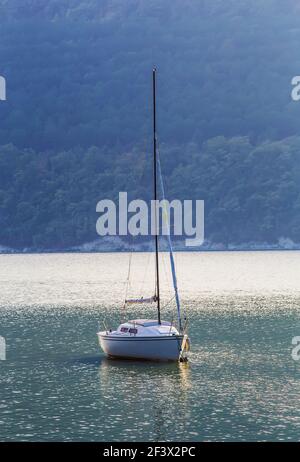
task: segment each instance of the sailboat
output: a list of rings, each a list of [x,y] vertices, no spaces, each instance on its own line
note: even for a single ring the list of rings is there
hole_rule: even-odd
[[[98,333],[99,344],[104,352],[110,357],[118,358],[152,360],[157,361],[187,361],[187,356],[190,346],[189,338],[186,332],[187,323],[183,326],[181,315],[181,309],[172,246],[169,232],[168,239],[170,260],[177,310],[178,324],[177,328],[172,322],[161,320],[160,276],[159,257],[159,247],[158,232],[155,233],[155,293],[152,297],[136,299],[125,299],[125,304],[146,303],[152,304],[155,303],[157,307],[157,319],[138,319],[130,320],[119,325],[117,330],[107,329]],[[158,191],[158,178],[158,172],[164,197],[164,190],[159,159],[157,153],[156,114],[156,68],[154,68],[152,73],[153,99],[153,172],[154,200],[157,201]],[[157,224],[157,208],[154,215]]]

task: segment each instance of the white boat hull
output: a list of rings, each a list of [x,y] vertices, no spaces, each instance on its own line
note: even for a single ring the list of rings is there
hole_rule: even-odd
[[[141,359],[161,361],[176,361],[179,359],[183,337],[183,335],[169,335],[157,337],[143,336],[130,336],[118,337],[105,332],[100,332],[98,335],[100,345],[104,352],[110,357],[125,358]]]

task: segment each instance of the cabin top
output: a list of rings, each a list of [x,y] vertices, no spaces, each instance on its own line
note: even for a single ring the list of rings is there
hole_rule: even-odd
[[[127,323],[139,325],[145,327],[150,327],[159,325],[157,320],[139,319],[135,319],[137,320],[131,320]],[[161,324],[163,326],[171,326],[171,323],[166,321],[162,321]]]

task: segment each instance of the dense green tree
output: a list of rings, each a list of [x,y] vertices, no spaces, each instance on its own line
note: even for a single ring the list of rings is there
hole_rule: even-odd
[[[116,200],[120,191],[128,191],[130,198],[151,199],[151,70],[154,63],[158,65],[158,121],[162,162],[168,198],[204,199],[206,206],[206,237],[217,243],[276,242],[283,236],[299,242],[300,220],[300,105],[291,100],[291,78],[300,73],[300,53],[299,1],[293,0],[184,0],[22,0],[0,0],[0,74],[7,79],[7,101],[0,103],[0,244],[18,248],[28,247],[61,249],[95,239],[96,202],[107,197]]]
[[[300,137],[292,137],[279,141],[254,144],[246,137],[216,137],[198,145],[194,143],[171,146],[164,144],[159,148],[166,185],[166,191],[168,199],[205,199],[205,237],[215,243],[229,244],[256,243],[277,243],[280,238],[289,238],[299,243],[300,229]],[[98,201],[107,197],[117,202],[119,191],[128,191],[129,199],[136,198],[150,199],[152,194],[152,163],[151,152],[147,153],[141,147],[116,155],[105,148],[91,147],[86,150],[77,148],[69,151],[38,153],[32,150],[18,149],[12,145],[0,146],[0,166],[1,178],[0,201],[0,241],[2,245],[20,248],[61,249],[93,240],[97,237],[95,226],[97,215],[95,209]]]

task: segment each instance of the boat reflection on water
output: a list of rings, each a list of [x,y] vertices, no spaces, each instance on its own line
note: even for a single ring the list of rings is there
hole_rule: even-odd
[[[179,432],[184,434],[191,421],[189,401],[187,391],[191,388],[190,373],[190,367],[189,363],[178,363],[176,370],[177,374],[172,383],[172,387],[174,387],[172,395],[166,388],[166,395],[168,395],[168,401],[165,400],[165,396],[154,400],[153,409],[153,423],[154,441],[166,441],[170,432],[170,426],[176,425]]]
[[[186,433],[186,427],[191,425],[190,412],[190,390],[192,385],[190,376],[191,368],[190,363],[156,363],[144,361],[120,360],[103,358],[100,364],[99,371],[99,384],[102,406],[110,412],[104,424],[108,429],[117,430],[121,438],[132,439],[132,431],[137,441],[137,434],[140,434],[140,441],[145,439],[145,430],[148,436],[146,440],[157,441],[165,440],[170,433],[170,427],[176,426],[176,432],[179,441],[181,432]]]

